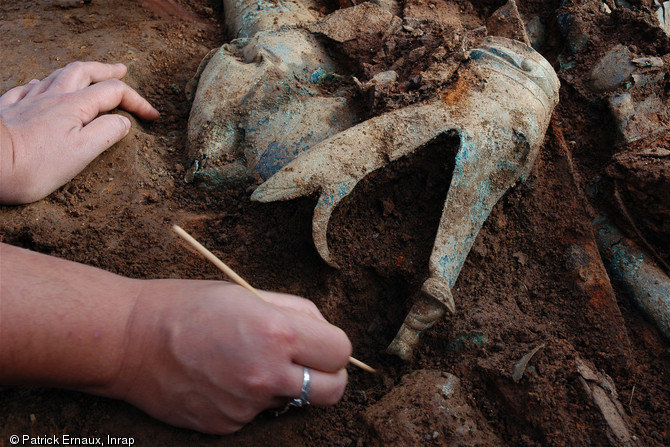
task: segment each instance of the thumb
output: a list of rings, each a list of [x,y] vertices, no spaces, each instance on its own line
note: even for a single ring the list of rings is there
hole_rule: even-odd
[[[119,141],[128,134],[131,126],[131,122],[127,117],[116,114],[105,114],[95,119],[82,128],[80,135],[82,139],[80,153],[86,165],[107,149]]]

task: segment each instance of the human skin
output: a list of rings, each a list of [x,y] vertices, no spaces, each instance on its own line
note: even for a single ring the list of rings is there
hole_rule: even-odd
[[[33,80],[29,83],[12,89],[0,97],[0,203],[11,204],[27,203],[41,199],[70,180],[96,157],[128,133],[131,125],[129,118],[116,114],[99,114],[113,109],[118,106],[146,120],[153,120],[159,117],[159,112],[134,90],[120,80],[126,74],[127,68],[122,64],[105,64],[94,62],[76,62],[54,72],[42,80]]]
[[[239,286],[219,281],[157,280],[130,279],[103,270],[0,243],[0,385],[22,384],[61,387],[124,400],[169,424],[210,433],[224,434],[236,431],[265,409],[281,407],[301,393],[304,366],[311,369],[311,403],[318,405],[333,405],[342,397],[347,381],[346,367],[352,348],[342,330],[328,323],[310,301],[291,295],[263,292],[269,302],[262,301]],[[145,119],[157,118],[158,112],[119,79],[126,67],[93,63],[73,64],[43,80],[12,89],[0,98],[1,148],[0,203],[25,203],[45,196],[75,175],[89,161],[128,133],[130,122],[120,115],[96,115],[119,105]]]
[[[341,398],[347,381],[346,366],[352,348],[345,334],[325,320],[310,301],[295,296],[264,292],[268,304],[239,286],[219,281],[161,280],[140,280],[127,278],[98,269],[5,244],[0,244],[0,383],[51,386],[73,389],[127,401],[157,418],[174,425],[211,433],[229,433],[239,429],[265,409],[282,407],[289,399],[300,395],[303,365],[311,368],[311,402],[317,405],[333,405]]]

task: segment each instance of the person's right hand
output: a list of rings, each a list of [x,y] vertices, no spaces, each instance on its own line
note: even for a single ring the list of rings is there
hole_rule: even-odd
[[[344,332],[326,321],[311,301],[296,296],[267,292],[262,293],[271,303],[262,301],[239,286],[224,282],[176,280],[150,280],[144,282],[128,324],[123,362],[117,379],[101,393],[125,400],[159,419],[175,425],[210,433],[226,434],[238,430],[263,410],[282,407],[292,398],[300,396],[304,366],[311,368],[311,386],[310,403],[317,405],[334,405],[342,397],[347,381],[346,365],[352,350],[351,344]]]
[[[27,203],[41,199],[71,179],[102,152],[128,134],[131,124],[127,117],[116,114],[101,114],[119,106],[143,119],[153,120],[158,118],[159,113],[133,89],[121,81],[127,70],[123,64],[106,64],[95,62],[75,62],[55,71],[43,80],[32,80],[27,84],[13,88],[0,97],[0,203],[9,204]]]

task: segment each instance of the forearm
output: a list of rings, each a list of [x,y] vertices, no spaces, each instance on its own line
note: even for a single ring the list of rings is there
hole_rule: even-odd
[[[8,384],[17,383],[54,386],[97,392],[115,378],[121,366],[126,343],[125,336],[128,319],[142,283],[98,269],[0,243],[0,383]]]

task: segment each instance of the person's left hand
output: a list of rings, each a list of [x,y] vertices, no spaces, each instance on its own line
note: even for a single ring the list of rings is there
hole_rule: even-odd
[[[95,62],[74,62],[61,69],[57,70],[41,81],[33,80],[27,84],[13,88],[0,97],[0,203],[11,204],[29,203],[43,198],[70,180],[101,153],[128,134],[131,124],[129,118],[116,114],[98,115],[119,106],[143,119],[153,120],[158,118],[159,112],[134,90],[120,80],[126,73],[127,69],[123,64],[106,64]]]

